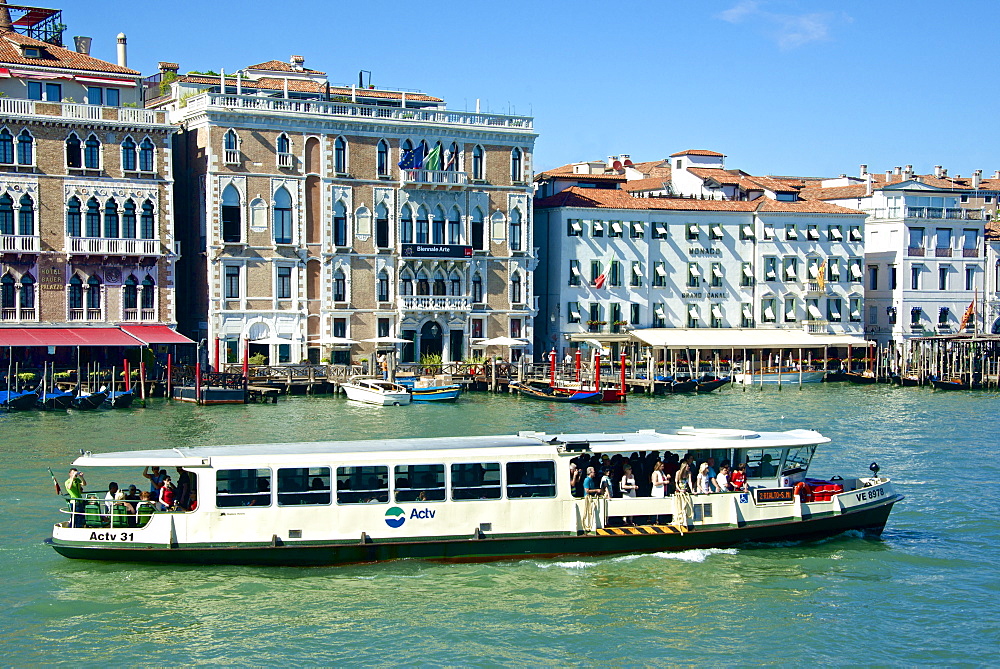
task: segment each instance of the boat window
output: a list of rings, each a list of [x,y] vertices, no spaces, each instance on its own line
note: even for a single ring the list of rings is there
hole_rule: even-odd
[[[507,480],[507,497],[510,499],[536,497],[555,497],[556,493],[555,478],[555,464],[551,461],[539,461],[535,462],[512,462],[506,464]]]
[[[806,445],[804,446],[789,448],[783,469],[783,474],[796,473],[789,470],[799,470],[803,471],[807,470],[812,457],[815,451],[816,445]]]
[[[351,466],[351,467],[337,467],[337,504],[387,503],[389,498],[388,487],[388,466]]]
[[[451,487],[453,500],[496,499],[501,498],[500,463],[470,463],[468,464],[451,464]]]
[[[395,470],[395,502],[434,501],[444,501],[446,496],[445,483],[445,468],[443,464],[433,465],[396,465]]]
[[[331,502],[330,467],[314,467],[312,468],[282,468],[277,471],[277,499],[279,506],[294,505],[325,505]]]
[[[780,463],[783,449],[779,448],[768,448],[766,449],[748,449],[746,452],[747,474],[748,478],[775,478],[777,475],[778,467]]]
[[[260,469],[240,469],[220,470],[216,471],[216,506],[219,508],[249,506],[271,506],[271,470],[266,468]]]

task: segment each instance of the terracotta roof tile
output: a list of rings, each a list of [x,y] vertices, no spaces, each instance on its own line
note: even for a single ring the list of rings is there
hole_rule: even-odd
[[[716,157],[725,157],[725,154],[720,153],[707,150],[687,150],[679,152],[670,155],[670,157],[673,157],[685,155],[694,155]]]
[[[241,86],[246,89],[284,90],[286,80],[282,78],[270,77],[264,77],[254,80],[242,79]],[[288,78],[287,83],[288,90],[296,92],[326,93],[326,85],[318,81]],[[357,89],[357,98],[401,99],[402,94],[395,91],[385,91],[374,89]],[[202,75],[184,75],[178,77],[178,81],[197,84],[218,85],[220,80],[220,76]],[[406,101],[443,102],[440,98],[414,93],[406,93]],[[330,92],[331,96],[346,97],[351,96],[351,88],[330,86]],[[236,86],[236,78],[226,75],[227,86]]]
[[[716,168],[696,168],[692,167],[686,170],[704,180],[711,179],[722,185],[734,185],[747,190],[763,190],[762,186],[753,181],[749,175],[739,170],[727,170]]]
[[[822,202],[810,201],[785,202],[764,198],[748,201],[720,200],[700,200],[684,198],[636,198],[621,190],[605,190],[571,187],[553,196],[535,201],[535,207],[540,208],[571,207],[649,210],[764,212],[814,213],[847,214],[861,215],[859,211]]]
[[[669,190],[669,179],[665,179],[660,177],[651,177],[649,178],[630,180],[622,187],[626,191],[632,192],[641,191]]]
[[[991,220],[986,222],[985,231],[985,239],[992,241],[1000,240],[1000,220]]]
[[[18,33],[8,32],[0,36],[0,63],[36,67],[48,67],[73,70],[119,74],[140,77],[140,72],[70,50],[37,40]],[[24,58],[18,45],[39,47],[44,55],[40,58]]]
[[[307,68],[297,69],[290,64],[279,60],[272,60],[249,66],[244,69],[255,70],[261,70],[287,72],[305,72],[317,74],[324,74],[323,72]]]
[[[866,184],[855,184],[857,185],[823,188],[806,188],[798,192],[799,196],[804,199],[817,200],[845,199],[853,198],[865,197],[867,188]]]

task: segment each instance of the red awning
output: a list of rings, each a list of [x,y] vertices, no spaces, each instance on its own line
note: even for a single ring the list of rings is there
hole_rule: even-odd
[[[134,337],[144,344],[195,344],[196,342],[178,333],[174,330],[166,326],[160,325],[123,325],[119,327],[125,332]]]
[[[0,347],[19,346],[121,346],[131,347],[143,345],[140,341],[115,327],[37,328],[12,328],[0,327]]]

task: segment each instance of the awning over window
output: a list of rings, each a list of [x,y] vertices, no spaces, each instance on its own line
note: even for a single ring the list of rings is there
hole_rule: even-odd
[[[658,263],[655,269],[656,274],[662,277],[668,276],[667,275],[665,267],[662,263]]]
[[[195,344],[196,342],[166,326],[160,325],[125,325],[120,326],[123,331],[134,337],[144,344]]]
[[[697,306],[691,305],[689,308],[689,316],[694,320],[699,319],[699,314]]]
[[[718,319],[722,319],[723,317],[721,306],[717,305],[713,305],[711,310],[713,318]]]
[[[713,275],[717,277],[723,277],[723,275],[722,268],[718,266],[713,266],[712,271]]]
[[[753,269],[751,264],[748,263],[744,265],[743,270],[744,275],[749,278],[753,278]]]
[[[753,228],[749,225],[743,225],[741,228],[743,236],[749,238],[753,238],[754,234]]]
[[[821,313],[819,309],[816,305],[810,304],[808,308],[809,313],[812,318],[818,320],[822,318]]]
[[[701,272],[699,266],[696,264],[690,264],[689,267],[689,272],[691,276],[697,277],[701,277]]]
[[[131,347],[142,346],[143,342],[115,327],[89,327],[55,328],[39,327],[37,328],[0,328],[0,347],[15,346],[27,347],[48,346],[120,346]]]
[[[753,313],[752,308],[748,305],[743,305],[743,316],[748,319],[753,319]]]

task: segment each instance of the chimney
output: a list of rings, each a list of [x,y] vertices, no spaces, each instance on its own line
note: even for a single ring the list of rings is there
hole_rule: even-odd
[[[179,70],[179,64],[170,62],[158,62],[158,69],[161,74],[172,74],[176,75]]]
[[[977,189],[980,187],[982,179],[982,169],[978,169],[973,172],[972,177],[972,188]]]
[[[868,173],[866,169],[864,173],[865,179],[865,184],[866,188],[865,193],[866,197],[872,195],[873,187],[873,174]]]
[[[0,0],[0,34],[14,31],[9,9],[6,5],[5,0]]]
[[[85,55],[89,56],[90,54],[92,38],[84,36],[76,36],[73,38],[76,52]]]
[[[996,170],[994,173],[993,178],[996,179],[1000,179],[1000,170]]]
[[[117,64],[122,67],[127,67],[127,59],[126,36],[124,33],[119,33],[117,37]]]
[[[904,171],[904,175],[903,175],[905,180],[912,179],[913,175],[913,165],[906,165]]]
[[[894,169],[894,175],[898,176],[902,176],[902,168],[899,166],[895,166]]]
[[[934,176],[938,178],[942,177],[942,171],[943,169],[941,165],[935,165],[934,168]]]
[[[943,178],[947,178],[948,174],[948,172],[947,168],[942,168],[941,173],[941,177]]]
[[[860,167],[860,177],[864,177],[869,174],[868,173],[868,165],[866,164],[861,164]]]
[[[293,69],[297,71],[304,71],[304,57],[300,55],[291,55],[290,58],[290,63]]]
[[[886,184],[890,183],[891,182],[892,172],[891,170],[886,170],[885,175],[885,180]]]

